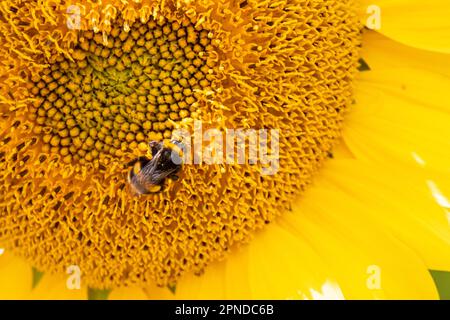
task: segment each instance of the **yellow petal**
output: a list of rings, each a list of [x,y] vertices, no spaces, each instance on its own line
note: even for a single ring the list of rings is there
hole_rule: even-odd
[[[175,293],[172,297],[172,299],[226,299],[225,278],[225,263],[213,263],[206,271],[203,275],[199,276],[192,274],[185,276],[176,286]]]
[[[259,234],[250,245],[249,250],[249,275],[252,292],[252,298],[259,299],[311,299],[325,293],[321,292],[323,286],[329,287],[331,283],[333,295],[328,298],[343,297],[342,292],[333,275],[335,271],[328,268],[323,259],[321,259],[320,254],[302,235],[292,234],[277,224],[274,224]],[[292,216],[297,213],[292,214],[286,213],[286,215]]]
[[[49,299],[83,299],[87,298],[86,289],[83,285],[79,290],[69,290],[66,286],[66,276],[59,276],[44,274],[35,288],[32,288],[32,266],[23,259],[16,257],[6,250],[0,255],[0,299],[40,299],[44,300]]]
[[[41,280],[38,284],[25,299],[40,300],[82,300],[87,299],[87,288],[81,283],[80,289],[70,289],[67,285],[67,275],[55,275],[44,273]]]
[[[176,298],[175,294],[170,291],[167,287],[159,287],[155,285],[147,287],[143,290],[146,295],[147,298],[153,300],[169,300],[176,299]]]
[[[361,55],[368,64],[371,70],[387,70],[395,68],[401,69],[410,68],[426,70],[435,74],[450,75],[450,65],[448,64],[449,56],[445,54],[412,48],[408,46],[395,41],[379,33],[372,31],[367,31],[363,33],[363,42]],[[370,76],[370,72],[363,72],[362,76]]]
[[[390,172],[383,172],[381,168],[366,165],[354,160],[334,160],[329,162],[314,185],[294,207],[295,214],[282,216],[280,223],[285,228],[310,243],[327,263],[333,271],[335,282],[339,284],[345,297],[351,299],[372,298],[393,299],[437,299],[437,292],[424,261],[442,267],[450,267],[449,253],[450,237],[449,229],[441,208],[434,206],[434,202],[419,199],[419,195],[427,198],[425,193],[408,192],[411,186],[394,183],[399,179]]]
[[[23,299],[31,292],[32,286],[32,267],[22,259],[16,257],[6,250],[0,248],[0,299]]]
[[[226,260],[212,263],[202,275],[188,275],[182,278],[177,285],[175,294],[167,297],[168,289],[158,293],[150,288],[146,291],[150,298],[157,299],[256,299],[298,299],[320,297],[322,288],[327,282],[329,273],[315,252],[306,244],[299,241],[293,236],[275,224],[257,235],[250,245],[234,250]]]
[[[212,263],[202,275],[196,275],[190,274],[183,278],[176,286],[175,294],[170,296],[173,299],[247,299],[252,296],[250,284],[248,264],[248,247],[234,250],[226,260]]]
[[[449,17],[450,13],[450,2],[447,0],[378,0],[375,2],[371,0],[361,0],[361,11],[362,22],[367,26],[371,28],[376,28],[381,27],[378,31],[395,40],[416,48],[446,53],[450,53],[450,21]],[[377,19],[378,15],[381,19],[375,24],[372,19]]]
[[[331,299],[345,298],[352,299],[438,299],[438,294],[423,259],[441,266],[447,266],[448,243],[444,242],[445,231],[437,232],[437,227],[442,226],[442,213],[437,226],[433,224],[435,216],[427,221],[427,211],[420,202],[417,210],[423,210],[418,217],[412,208],[416,203],[401,207],[405,203],[409,203],[409,198],[396,199],[395,195],[402,196],[408,191],[402,185],[403,193],[395,193],[383,183],[368,181],[364,173],[375,172],[381,181],[385,177],[371,167],[353,160],[332,160],[317,181],[293,207],[293,212],[285,214],[276,222],[257,234],[251,243],[239,250],[234,250],[226,261],[215,263],[200,277],[191,275],[182,279],[177,286],[176,298],[187,298],[308,299],[326,298]],[[386,204],[376,205],[380,198],[369,199],[373,193],[379,193]],[[362,188],[366,182],[372,187]],[[425,204],[434,207],[431,201]],[[410,241],[415,234],[417,239]],[[347,180],[349,187],[344,188]],[[367,198],[360,196],[367,193]],[[348,174],[352,177],[346,180]]]
[[[358,80],[355,96],[356,105],[350,113],[344,128],[344,139],[350,150],[359,159],[377,160],[381,163],[397,163],[403,166],[425,167],[430,170],[435,170],[450,173],[448,162],[450,158],[450,104],[450,55],[433,53],[412,49],[371,32],[365,35],[363,57],[370,67],[371,71],[361,73]]]
[[[143,290],[143,289],[135,287],[129,287],[125,288],[121,288],[112,290],[108,298],[110,300],[144,300],[148,299]]]
[[[447,208],[443,207],[445,199],[441,181],[429,179],[417,170],[404,170],[400,167],[374,164],[361,164],[361,162],[348,160],[342,161],[335,160],[329,163],[323,170],[324,181],[322,180],[317,183],[325,186],[334,192],[344,192],[352,197],[354,202],[359,203],[366,208],[360,214],[368,220],[367,224],[374,228],[378,228],[390,233],[418,254],[425,263],[428,269],[445,270],[450,270],[450,223]]]

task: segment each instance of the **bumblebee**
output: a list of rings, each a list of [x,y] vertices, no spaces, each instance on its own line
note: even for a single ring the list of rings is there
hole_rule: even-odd
[[[182,157],[184,146],[180,141],[173,140],[166,144],[163,142],[151,141],[149,145],[152,157],[150,159],[146,157],[140,157],[132,161],[127,165],[131,167],[128,176],[128,181],[133,191],[140,195],[160,192],[163,188],[165,180],[169,178],[173,180],[178,180],[178,174],[182,168]]]

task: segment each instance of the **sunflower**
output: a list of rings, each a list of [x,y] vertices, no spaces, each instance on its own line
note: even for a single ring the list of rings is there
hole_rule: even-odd
[[[450,271],[450,203],[448,199],[449,118],[446,102],[450,73],[448,3],[444,0],[380,0],[377,7],[363,0],[197,1],[184,0],[138,1],[3,1],[0,5],[0,133],[0,244],[0,296],[7,298],[214,298],[266,298],[289,299],[333,298],[439,298],[430,270]],[[167,180],[160,192],[136,197],[126,179],[129,162],[148,153],[148,141],[170,140],[176,129],[192,131],[200,121],[205,129],[275,129],[279,131],[279,154],[276,174],[262,175],[266,164],[231,164],[223,162],[184,166],[177,181]],[[377,32],[363,27],[382,27]]]

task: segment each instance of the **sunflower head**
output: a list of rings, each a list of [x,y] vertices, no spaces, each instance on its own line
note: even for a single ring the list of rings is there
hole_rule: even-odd
[[[10,249],[29,260],[40,270],[63,273],[69,265],[78,265],[90,287],[108,288],[131,284],[174,284],[181,275],[190,271],[200,274],[211,261],[224,258],[231,249],[249,240],[254,233],[290,207],[291,200],[306,188],[313,174],[330,153],[351,100],[352,79],[358,62],[359,27],[351,0],[307,1],[169,1],[139,3],[82,1],[75,6],[4,2],[1,7],[0,34],[1,79],[6,85],[0,89],[0,119],[1,123],[0,164],[0,239]],[[148,142],[171,138],[175,128],[193,131],[200,120],[204,129],[275,129],[279,131],[279,161],[277,174],[261,175],[264,164],[244,164],[216,163],[184,166],[179,182],[171,182],[159,193],[136,197],[127,184],[127,162],[146,154]],[[210,141],[203,141],[202,147],[208,149]]]

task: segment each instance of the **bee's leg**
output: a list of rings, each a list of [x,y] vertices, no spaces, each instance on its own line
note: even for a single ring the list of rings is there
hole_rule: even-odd
[[[154,185],[148,188],[148,193],[157,193],[161,191],[163,187],[162,185]]]
[[[175,174],[174,174],[169,177],[169,178],[174,181],[177,181],[179,178],[179,176]]]

